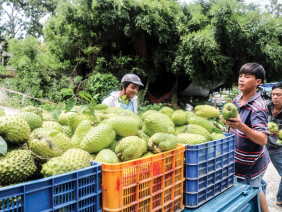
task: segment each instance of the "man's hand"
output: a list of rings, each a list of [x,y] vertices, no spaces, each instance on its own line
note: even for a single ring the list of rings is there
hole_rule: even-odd
[[[241,128],[245,125],[244,124],[241,119],[239,113],[237,117],[238,118],[230,118],[230,121],[224,120],[224,123],[231,127],[231,128],[236,129],[240,129],[238,130],[243,129]]]

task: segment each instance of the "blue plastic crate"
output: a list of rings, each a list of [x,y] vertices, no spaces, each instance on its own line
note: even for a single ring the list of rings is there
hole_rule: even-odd
[[[101,211],[100,206],[101,191],[100,187],[101,171],[101,163],[97,162],[91,162],[92,166],[82,169],[58,175],[41,179],[15,185],[6,187],[0,188],[0,212],[12,212],[16,211],[25,212],[37,212],[42,211],[46,212],[51,211],[91,211],[96,212]]]
[[[220,139],[197,145],[186,145],[185,155],[184,174],[185,179],[184,188],[184,203],[185,207],[190,208],[194,208],[199,206],[219,194],[223,192],[234,184],[235,160],[235,136],[232,134],[225,134],[225,138]]]

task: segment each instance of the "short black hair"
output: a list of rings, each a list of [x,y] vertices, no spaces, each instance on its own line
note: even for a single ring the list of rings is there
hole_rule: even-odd
[[[244,64],[241,68],[239,72],[239,76],[241,74],[247,74],[245,73],[249,74],[254,75],[256,79],[261,79],[261,83],[263,83],[265,78],[265,71],[262,65],[255,63],[248,63]]]
[[[122,83],[121,85],[121,89],[122,91],[122,86],[126,91],[126,89],[129,85],[131,82],[126,81]]]
[[[282,82],[277,82],[272,88],[273,91],[274,89],[278,88],[282,89]]]

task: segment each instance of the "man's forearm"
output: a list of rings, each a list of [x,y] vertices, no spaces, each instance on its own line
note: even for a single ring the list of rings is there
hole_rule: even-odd
[[[266,134],[262,132],[256,131],[250,128],[246,125],[244,124],[241,129],[238,129],[242,132],[252,141],[257,144],[262,145],[260,146],[265,146],[267,142],[267,136]]]

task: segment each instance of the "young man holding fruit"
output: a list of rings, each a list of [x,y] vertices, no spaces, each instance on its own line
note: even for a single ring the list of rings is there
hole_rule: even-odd
[[[233,101],[233,104],[238,108],[238,114],[236,118],[232,118],[224,121],[230,127],[229,132],[235,134],[235,174],[237,177],[239,182],[250,185],[260,190],[260,203],[262,211],[264,212],[268,211],[268,209],[265,196],[262,190],[262,178],[270,160],[268,152],[265,146],[267,142],[267,137],[269,133],[267,124],[268,110],[260,95],[256,90],[259,85],[264,81],[265,75],[265,71],[263,67],[256,63],[247,63],[240,68],[238,82],[238,87],[241,92]]]
[[[280,143],[282,140],[282,86],[282,82],[277,82],[272,88],[272,100],[267,106],[269,111],[268,120],[270,123],[271,121],[274,126],[271,131],[270,129],[270,134],[268,137],[268,142],[266,146],[269,152],[270,157],[272,162],[274,166],[278,172],[281,178],[279,188],[277,195],[277,199],[276,204],[282,207],[282,143]]]

